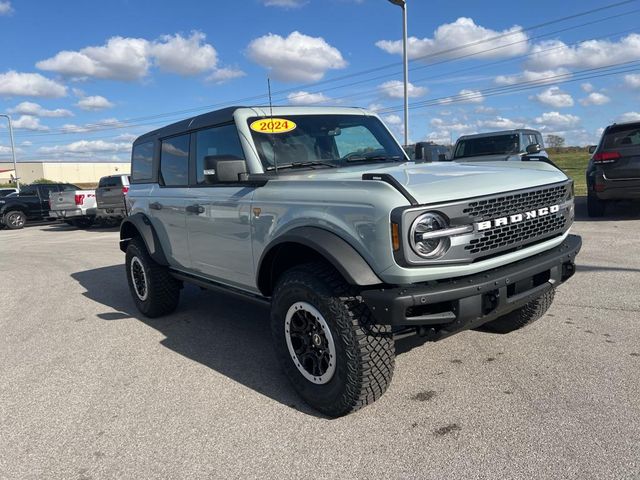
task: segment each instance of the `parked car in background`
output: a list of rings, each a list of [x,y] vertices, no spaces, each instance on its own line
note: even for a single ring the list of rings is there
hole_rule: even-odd
[[[50,211],[52,216],[78,228],[86,228],[92,225],[96,219],[97,210],[95,194],[95,190],[78,189],[58,192],[53,192],[50,196]]]
[[[588,193],[587,198],[588,215],[592,217],[599,217],[604,215],[607,207],[615,200],[640,200],[640,121],[609,125],[605,129],[598,145],[590,147],[589,151],[592,155],[586,171],[587,189]]]
[[[97,214],[97,218],[108,221],[116,221],[124,218],[128,215],[127,197],[130,181],[130,175],[113,175],[102,177],[96,190]]]
[[[462,162],[483,161],[519,161],[535,154],[536,159],[548,159],[548,155],[544,148],[542,134],[536,130],[524,129],[516,129],[514,130],[502,131],[470,135],[463,136],[458,139],[453,150],[453,160]]]
[[[0,188],[0,198],[2,198],[13,193],[17,193],[19,191],[15,188]]]
[[[417,144],[404,147],[405,151],[409,157],[411,159],[419,163],[422,162],[446,161],[451,160],[451,147],[449,146],[436,144],[432,142],[418,142]]]
[[[49,195],[53,193],[57,194],[61,192],[72,191],[79,187],[70,184],[56,183],[50,184],[38,184],[22,186],[19,193],[12,193],[7,196],[0,199],[0,226],[4,226],[10,229],[22,229],[27,221],[42,220],[50,217]]]

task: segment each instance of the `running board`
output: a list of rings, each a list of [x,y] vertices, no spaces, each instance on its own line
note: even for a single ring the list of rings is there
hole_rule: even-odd
[[[170,272],[173,277],[184,282],[190,283],[206,289],[232,295],[247,300],[251,301],[264,306],[270,306],[270,299],[266,297],[213,281],[171,269]]]

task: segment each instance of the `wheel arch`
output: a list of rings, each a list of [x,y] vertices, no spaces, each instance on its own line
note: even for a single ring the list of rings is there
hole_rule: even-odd
[[[265,249],[259,261],[257,271],[257,287],[264,296],[271,296],[279,275],[288,269],[299,264],[317,261],[325,261],[334,267],[350,285],[367,286],[378,285],[383,283],[366,261],[350,244],[336,234],[318,227],[299,227],[288,232],[270,243]]]
[[[168,262],[157,234],[149,218],[145,214],[137,213],[126,218],[122,223],[120,229],[120,247],[121,251],[126,252],[129,242],[134,238],[141,238],[145,245],[150,255],[154,261],[161,265],[168,265]]]

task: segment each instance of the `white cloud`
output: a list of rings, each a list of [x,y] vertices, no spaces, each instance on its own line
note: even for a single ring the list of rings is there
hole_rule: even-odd
[[[485,129],[498,130],[510,130],[525,127],[525,123],[498,116],[493,119],[485,120],[481,120],[477,122],[478,127]]]
[[[0,73],[0,96],[12,97],[17,96],[46,97],[50,98],[66,96],[67,91],[67,87],[55,81],[36,73],[22,73],[11,70],[5,73]]]
[[[640,88],[640,74],[627,74],[629,75],[625,75],[624,80],[626,85],[632,88]]]
[[[563,91],[558,87],[550,87],[535,96],[538,102],[556,108],[563,108],[570,107],[574,105],[574,101],[573,97],[569,94]]]
[[[119,140],[125,142],[132,142],[139,136],[134,134],[128,133],[124,133],[115,137],[115,140]]]
[[[462,89],[457,95],[440,99],[437,103],[439,104],[446,105],[452,103],[469,104],[473,104],[482,103],[485,99],[481,91],[476,90]]]
[[[404,82],[396,80],[391,80],[380,85],[379,88],[384,95],[390,98],[398,99],[399,98],[404,98]],[[411,98],[416,98],[425,95],[429,90],[425,87],[416,86],[410,83],[408,85],[408,96]]]
[[[376,112],[385,108],[385,106],[379,103],[373,103],[368,105],[367,110],[374,112]]]
[[[619,122],[623,122],[640,121],[640,112],[637,112],[633,111],[631,112],[627,112],[617,117],[616,121]]]
[[[321,80],[329,69],[343,69],[348,65],[339,50],[329,44],[322,37],[311,37],[295,31],[285,38],[279,35],[269,34],[252,40],[247,49],[247,55],[255,62],[269,70],[276,79],[288,82],[309,82]]]
[[[72,112],[66,109],[59,109],[49,110],[44,108],[38,104],[33,102],[22,102],[15,107],[10,109],[9,108],[9,113],[14,113],[39,117],[69,117],[74,116]]]
[[[384,122],[389,125],[400,125],[404,122],[400,116],[394,114],[390,114],[383,117]]]
[[[561,69],[552,70],[538,71],[524,70],[521,74],[509,75],[500,75],[496,77],[495,82],[500,85],[512,85],[517,83],[532,82],[539,84],[553,83],[559,80],[558,76],[563,80],[570,77],[570,73],[567,69],[559,68]]]
[[[599,105],[603,105],[609,102],[610,98],[602,93],[596,92],[592,92],[586,97],[580,100],[580,104],[584,106]]]
[[[9,155],[13,152],[11,146],[4,145],[0,144],[0,155]],[[16,147],[14,152],[19,153],[23,151],[23,150],[18,147]]]
[[[311,105],[325,103],[331,100],[331,98],[319,92],[317,93],[310,93],[305,91],[291,92],[287,97],[290,104],[297,105]]]
[[[586,68],[595,68],[640,59],[640,34],[633,33],[617,41],[603,40],[590,40],[582,42],[574,46],[568,46],[560,40],[552,40],[540,42],[532,47],[532,54],[526,62],[526,67],[537,71],[553,69],[561,67]]]
[[[306,2],[302,0],[263,0],[264,6],[272,6],[284,8],[297,8],[303,6]]]
[[[13,9],[10,1],[0,1],[0,16],[4,15],[8,15],[12,13]]]
[[[116,80],[131,81],[140,79],[146,75],[150,66],[149,53],[149,42],[141,38],[126,38],[117,36],[109,39],[105,45],[87,47],[77,51],[62,51],[50,58],[36,63],[37,68],[47,71],[52,71],[70,77],[91,77]]]
[[[590,93],[594,91],[594,87],[591,83],[587,82],[581,84],[581,89],[586,93]]]
[[[115,36],[111,38],[102,46],[89,46],[76,51],[62,51],[50,58],[37,62],[36,67],[42,70],[52,71],[68,77],[77,78],[89,77],[125,81],[133,81],[142,79],[148,74],[152,64],[164,71],[186,76],[196,75],[208,72],[216,72],[218,61],[217,52],[211,44],[205,43],[206,35],[198,31],[194,31],[186,37],[180,34],[166,35],[152,42],[147,39]],[[229,74],[228,69],[219,74],[223,76]]]
[[[114,118],[107,118],[94,123],[85,124],[85,125],[68,124],[64,124],[60,129],[65,133],[81,133],[94,130],[100,130],[106,128],[121,127],[125,124]]]
[[[179,34],[162,36],[160,40],[155,42],[150,45],[150,54],[155,58],[155,62],[161,70],[186,76],[195,75],[211,70],[216,67],[218,59],[216,50],[212,45],[204,43],[206,36],[203,32],[193,31],[190,37],[185,38]]]
[[[433,38],[426,38],[420,39],[412,36],[408,40],[408,53],[411,59],[428,56],[432,56],[442,52],[437,58],[454,58],[462,55],[477,54],[477,58],[503,58],[525,54],[528,49],[528,38],[518,25],[503,31],[496,31],[479,26],[470,18],[461,17],[452,23],[440,25],[435,31]],[[402,41],[381,40],[375,45],[390,54],[402,54]],[[460,45],[473,44],[461,49]]]
[[[242,77],[247,75],[245,72],[239,69],[226,67],[217,69],[210,75],[205,79],[208,81],[219,84],[225,83],[233,79]]]
[[[475,113],[480,114],[487,114],[492,115],[497,113],[497,109],[493,107],[483,106],[485,105],[482,105],[478,106],[474,109]]]
[[[574,127],[580,123],[580,117],[570,114],[564,114],[554,111],[552,112],[545,112],[540,116],[535,118],[535,122],[543,127],[548,127],[544,129],[569,129]]]
[[[108,142],[101,140],[81,140],[64,145],[58,145],[51,147],[41,147],[37,150],[42,153],[51,154],[78,154],[82,155],[100,153],[126,152],[131,149],[131,142]]]
[[[88,111],[96,111],[111,108],[115,105],[106,98],[102,96],[97,95],[95,96],[87,96],[80,99],[76,104],[80,109]]]
[[[40,124],[40,119],[36,117],[29,115],[21,115],[18,119],[14,119],[12,123],[15,129],[22,129],[36,131],[45,131],[50,129],[45,126]]]

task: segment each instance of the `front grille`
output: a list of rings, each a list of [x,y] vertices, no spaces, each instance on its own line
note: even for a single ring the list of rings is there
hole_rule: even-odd
[[[482,221],[491,219],[497,217],[501,217],[519,213],[547,206],[563,203],[571,197],[571,183],[563,185],[522,192],[515,193],[498,197],[470,202],[462,212],[467,215],[474,221]]]
[[[469,245],[465,246],[465,250],[468,250],[472,254],[476,254],[532,242],[550,236],[563,230],[567,223],[567,218],[559,212],[557,214],[539,217],[518,223],[495,228],[484,233],[482,237],[471,240]]]

